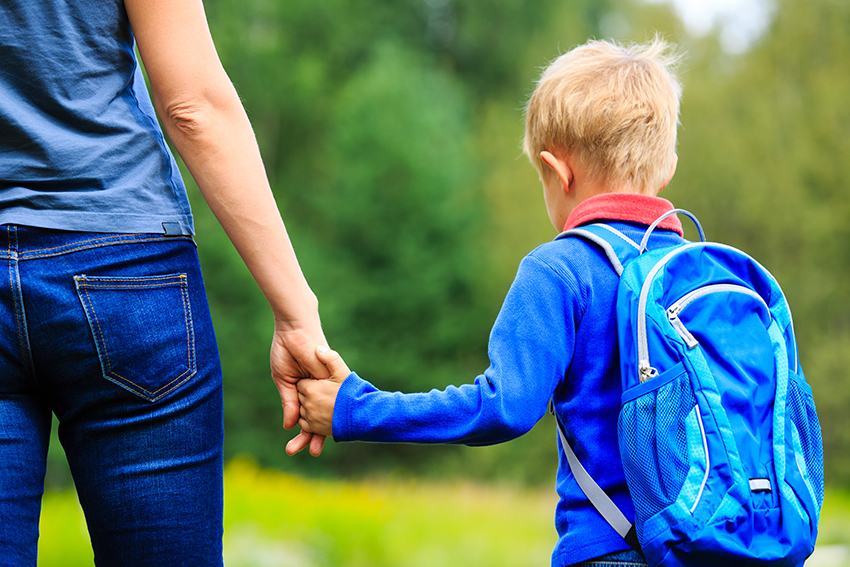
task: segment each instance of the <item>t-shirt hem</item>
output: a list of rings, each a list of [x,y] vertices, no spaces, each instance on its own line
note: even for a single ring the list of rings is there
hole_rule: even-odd
[[[194,235],[193,219],[191,215],[160,215],[108,214],[79,211],[40,211],[23,214],[19,211],[0,212],[0,224],[11,224],[38,228],[79,232],[130,234],[136,233],[176,235]]]

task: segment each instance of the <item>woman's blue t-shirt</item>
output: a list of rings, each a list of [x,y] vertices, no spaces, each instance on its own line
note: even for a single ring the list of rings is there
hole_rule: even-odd
[[[83,0],[5,0],[0,15],[0,225],[9,223],[47,228],[95,232],[193,234],[192,217],[186,191],[178,169],[159,127],[134,49],[134,41],[122,0],[87,1]]]

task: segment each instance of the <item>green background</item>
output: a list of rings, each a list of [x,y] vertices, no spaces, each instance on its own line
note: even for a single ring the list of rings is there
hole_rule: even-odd
[[[844,0],[776,0],[768,27],[746,51],[724,51],[719,26],[702,36],[691,34],[668,5],[625,0],[208,0],[205,5],[218,52],[253,121],[274,191],[308,281],[317,293],[327,339],[359,374],[384,389],[412,392],[470,382],[487,367],[487,334],[522,256],[553,237],[535,171],[521,154],[522,109],[540,69],[559,54],[593,37],[641,42],[659,33],[686,52],[681,74],[684,84],[677,174],[662,195],[699,216],[709,239],[737,246],[754,256],[778,278],[791,304],[805,374],[813,389],[823,428],[827,485],[839,493],[850,487],[850,239],[850,4]],[[547,416],[525,437],[493,448],[426,447],[328,443],[322,458],[286,457],[283,446],[293,433],[282,431],[279,400],[269,377],[267,357],[273,323],[264,299],[190,181],[199,248],[225,372],[226,459],[245,455],[262,470],[276,470],[329,482],[357,482],[371,478],[509,486],[524,490],[551,489],[557,463],[554,423]],[[53,439],[48,489],[61,491],[70,485],[61,450]]]
[[[694,38],[667,5],[617,0],[413,0],[389,2],[382,0],[209,0],[206,5],[212,31],[225,65],[253,120],[274,191],[307,278],[318,296],[326,337],[355,371],[383,389],[411,392],[470,382],[487,367],[487,336],[521,257],[553,236],[535,171],[521,154],[522,108],[542,67],[562,52],[593,37],[643,42],[658,32],[685,51],[678,173],[661,195],[698,215],[710,239],[738,246],[755,257],[779,279],[792,307],[804,371],[813,388],[824,430],[827,482],[850,485],[850,301],[850,3],[842,0],[782,0],[776,3],[771,25],[749,50],[734,55],[723,51],[717,33]],[[359,476],[375,472],[468,477],[548,484],[555,465],[554,426],[547,418],[528,436],[494,449],[330,444],[321,459],[285,457],[279,402],[268,376],[268,351],[272,321],[264,300],[200,197],[192,190],[199,248],[216,325],[225,375],[227,456],[248,453],[262,465],[307,474]]]

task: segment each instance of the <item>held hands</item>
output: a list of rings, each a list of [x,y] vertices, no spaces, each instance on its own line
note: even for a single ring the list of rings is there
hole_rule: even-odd
[[[299,380],[306,377],[326,378],[330,375],[328,369],[316,356],[316,344],[325,342],[320,329],[312,335],[303,329],[295,329],[286,324],[276,322],[270,355],[272,379],[279,393],[283,410],[283,425],[285,429],[291,429],[298,423],[300,409],[296,384]],[[287,445],[288,452],[290,444],[294,449],[290,454],[296,453],[309,445],[311,454],[317,456],[321,453],[325,440],[324,436],[302,432]]]
[[[316,349],[316,356],[327,368],[330,372],[330,379],[302,379],[297,382],[298,401],[300,402],[300,417],[298,424],[303,431],[288,443],[286,449],[288,454],[293,455],[305,448],[307,444],[302,437],[309,435],[325,437],[333,434],[333,416],[336,397],[342,383],[351,372],[338,353],[320,344]],[[316,457],[321,451],[321,447],[316,451],[313,443],[310,443],[310,453]]]

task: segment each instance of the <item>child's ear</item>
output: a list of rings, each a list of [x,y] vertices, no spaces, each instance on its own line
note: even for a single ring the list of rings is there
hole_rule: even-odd
[[[571,168],[565,159],[556,156],[550,152],[545,150],[540,152],[540,158],[543,164],[552,170],[559,178],[563,190],[566,194],[570,190],[573,178],[573,173]]]

